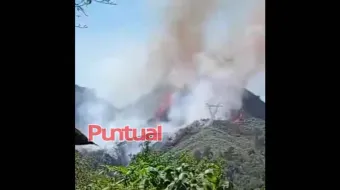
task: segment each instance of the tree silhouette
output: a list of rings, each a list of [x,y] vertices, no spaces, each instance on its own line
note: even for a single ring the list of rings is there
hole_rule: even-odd
[[[89,141],[87,137],[83,134],[76,128],[75,129],[75,145],[90,145],[88,144],[97,145],[91,141]]]
[[[85,10],[85,8],[89,5],[93,3],[97,3],[111,5],[116,5],[116,3],[111,0],[77,0],[75,1],[76,17],[78,18],[84,16],[88,16]],[[86,25],[82,25],[78,24],[74,27],[83,28],[88,28],[88,26]]]

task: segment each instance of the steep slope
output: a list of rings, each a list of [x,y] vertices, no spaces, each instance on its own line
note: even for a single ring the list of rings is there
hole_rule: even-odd
[[[127,106],[123,109],[123,112],[127,114],[142,118],[149,118],[153,117],[162,100],[166,94],[174,90],[174,87],[173,87],[169,85],[160,85],[147,94],[145,94],[139,98],[134,102]]]
[[[257,96],[253,93],[246,89],[245,90],[243,98],[243,110],[247,113],[252,116],[260,119],[265,120],[265,102],[262,101],[259,96]]]
[[[197,121],[190,125],[180,130],[169,138],[165,138],[164,142],[157,143],[153,145],[153,149],[164,150],[170,153],[179,153],[183,151],[191,151],[196,157],[200,157],[211,154],[215,157],[222,156],[226,160],[228,165],[225,172],[229,180],[231,181],[242,190],[254,189],[259,188],[264,186],[265,170],[265,111],[265,104],[260,98],[249,91],[245,90],[243,101],[243,108],[237,111],[237,115],[241,117],[236,124],[228,121],[216,120],[206,127],[208,120]],[[91,105],[95,104],[106,105],[104,110],[111,114],[105,115],[102,119],[107,121],[114,118],[114,114],[119,111],[109,104],[104,101],[97,98],[94,93],[85,88],[78,87],[76,107],[76,113],[80,114],[77,118],[78,122],[91,121],[91,116],[97,116],[90,112],[84,114],[84,104]],[[161,98],[162,94],[170,88],[164,87],[155,90],[150,94],[144,96],[134,104],[130,105],[126,110],[136,110],[140,112],[138,113],[152,116]],[[95,165],[99,165],[103,163],[114,165],[127,165],[127,156],[124,149],[120,149],[120,151],[116,151],[116,157],[111,156],[102,150],[84,153],[95,160]],[[150,107],[145,105],[154,105]],[[145,107],[140,110],[137,109]]]
[[[215,157],[222,156],[227,162],[228,166],[225,170],[228,179],[240,187],[243,187],[238,189],[254,189],[262,187],[264,185],[265,167],[265,142],[264,138],[265,134],[265,121],[252,117],[248,117],[236,125],[227,121],[216,120],[209,126],[205,126],[207,120],[196,121],[189,126],[178,131],[174,136],[162,143],[155,144],[154,148],[161,150],[166,150],[174,153],[178,153],[184,151],[190,151],[197,157],[201,157],[204,155],[209,155],[210,151]]]
[[[151,118],[155,116],[156,111],[166,98],[165,97],[174,92],[175,88],[172,86],[163,85],[159,86],[149,93],[142,96],[133,103],[128,106],[124,108],[124,112],[134,116],[138,116],[142,118]],[[244,89],[243,97],[242,102],[243,100],[243,106],[241,110],[246,112],[247,114],[260,119],[265,120],[265,104],[260,98],[250,91],[246,89]],[[234,117],[238,117],[240,113],[239,112],[240,110],[234,110]]]

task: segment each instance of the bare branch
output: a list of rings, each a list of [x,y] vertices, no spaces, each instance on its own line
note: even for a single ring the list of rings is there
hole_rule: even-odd
[[[81,25],[79,24],[74,27],[81,28],[88,28],[88,26],[86,25]]]
[[[94,2],[105,4],[114,5],[118,5],[110,0],[94,0]]]
[[[82,7],[83,6],[76,6],[77,11],[78,11],[85,15],[86,16],[88,16],[85,11]]]
[[[85,9],[84,11],[84,6],[86,7],[92,3],[94,2],[103,4],[112,5],[118,5],[112,0],[77,0],[77,3],[75,3],[75,7],[76,11],[80,12],[82,15],[89,16],[86,13]],[[82,28],[89,28],[86,25],[82,26],[78,25],[75,27]],[[81,15],[77,14],[79,15],[76,15],[77,18],[81,17]]]
[[[78,3],[75,3],[76,8],[77,7],[80,7],[91,3],[91,0],[90,2],[83,0],[82,0]]]

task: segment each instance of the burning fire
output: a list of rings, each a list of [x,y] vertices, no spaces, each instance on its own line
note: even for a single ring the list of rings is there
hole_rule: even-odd
[[[242,121],[243,119],[243,115],[242,111],[240,111],[238,116],[233,120],[231,121],[234,123],[238,123]]]

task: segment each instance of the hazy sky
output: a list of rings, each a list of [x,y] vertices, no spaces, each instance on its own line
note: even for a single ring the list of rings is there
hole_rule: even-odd
[[[161,18],[161,9],[150,10],[150,6],[149,1],[135,0],[122,0],[116,2],[119,4],[115,6],[103,5],[95,3],[89,6],[86,10],[89,16],[76,19],[77,24],[85,24],[90,28],[84,29],[80,29],[76,28],[76,84],[87,87],[94,88],[100,97],[112,93],[106,90],[114,85],[118,85],[118,81],[133,75],[134,69],[138,69],[138,65],[145,63],[146,57],[147,46],[155,33],[151,31],[156,30]],[[253,78],[249,83],[248,89],[252,91],[263,99],[265,95],[265,85],[263,73]],[[217,21],[212,24],[219,29],[226,26],[219,25]]]

